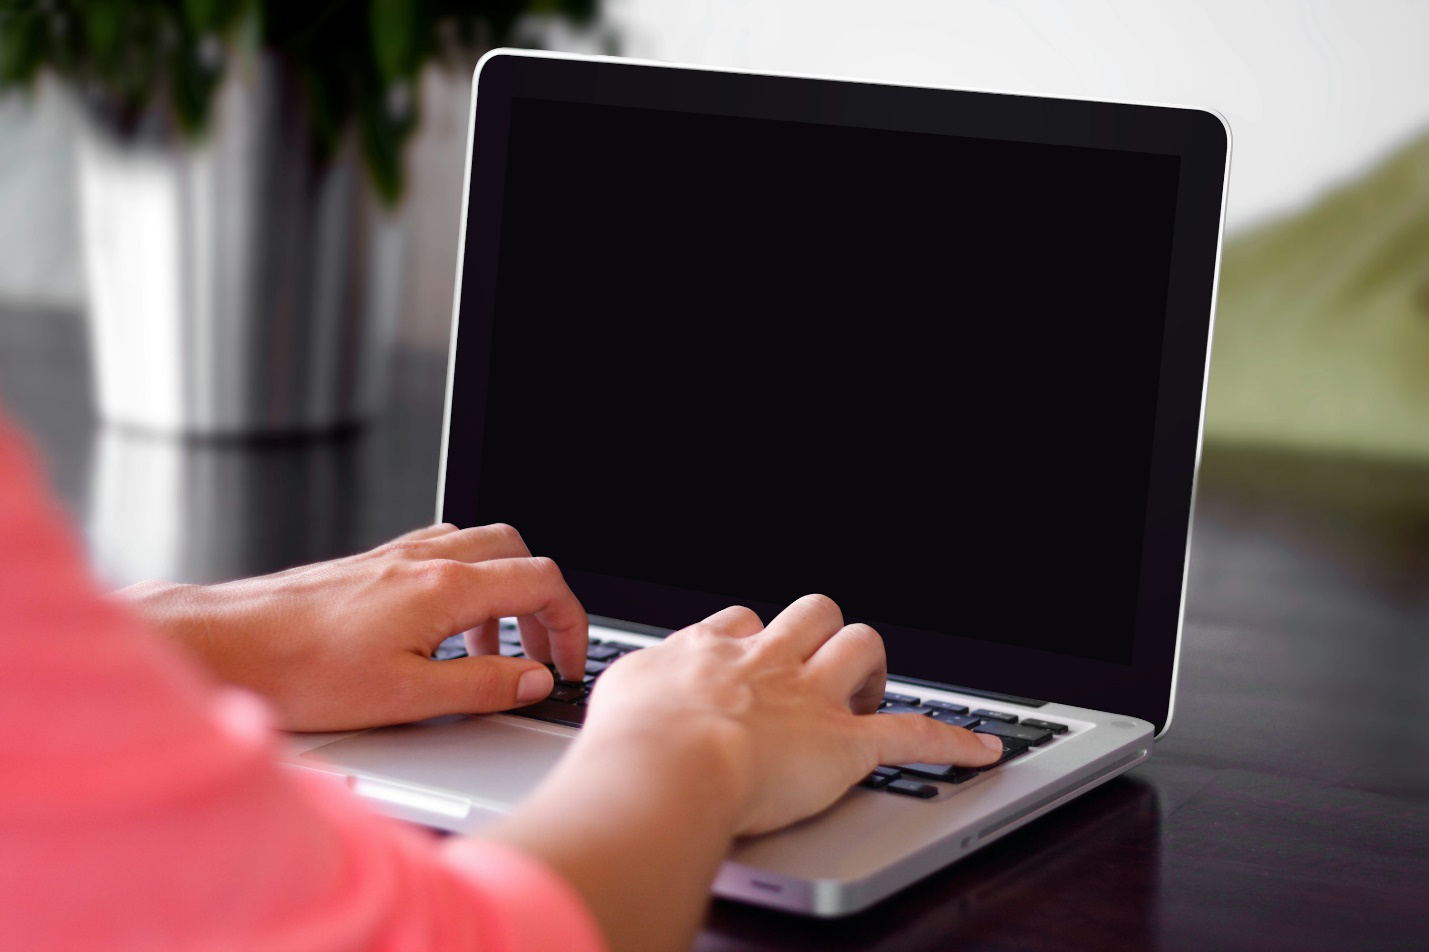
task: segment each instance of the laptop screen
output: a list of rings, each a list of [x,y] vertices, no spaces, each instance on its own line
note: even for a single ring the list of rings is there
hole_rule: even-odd
[[[820,591],[885,634],[891,671],[924,680],[1020,693],[1016,677],[971,682],[961,666],[974,642],[1010,651],[1002,657],[1071,658],[1113,668],[1133,663],[1181,159],[1174,154],[522,96],[507,101],[505,164],[490,319],[470,329],[463,311],[457,371],[476,363],[484,385],[481,420],[453,405],[448,457],[475,463],[446,473],[446,517],[463,524],[511,523],[536,553],[555,558],[592,614],[669,630],[728,604],[748,604],[767,619],[799,595]]]

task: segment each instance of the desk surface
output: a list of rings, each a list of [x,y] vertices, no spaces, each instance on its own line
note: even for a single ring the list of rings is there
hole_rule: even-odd
[[[837,922],[819,922],[717,902],[696,945],[700,950],[848,950],[1257,949],[1429,949],[1429,489],[1429,472],[1422,468],[1302,459],[1212,447],[1206,453],[1196,516],[1175,722],[1148,763],[865,913]],[[210,576],[253,573],[363,547],[430,519],[441,396],[442,359],[402,353],[394,401],[372,429],[348,440],[261,447],[189,447],[177,464],[194,480],[210,479],[223,496],[197,494],[198,504],[231,508],[236,491],[246,514],[175,550],[175,559]],[[153,445],[97,431],[88,409],[81,330],[71,317],[0,312],[0,400],[28,426],[50,458],[55,484],[95,540],[114,517],[97,491],[127,465],[153,466]],[[181,523],[192,513],[139,514]],[[312,490],[334,482],[340,498]]]

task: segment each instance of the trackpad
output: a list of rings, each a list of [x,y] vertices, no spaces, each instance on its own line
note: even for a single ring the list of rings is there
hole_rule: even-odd
[[[387,778],[403,784],[466,795],[479,807],[510,809],[527,796],[568,748],[574,737],[567,729],[525,719],[482,716],[454,716],[368,731],[313,750],[301,756],[326,762],[366,776]]]

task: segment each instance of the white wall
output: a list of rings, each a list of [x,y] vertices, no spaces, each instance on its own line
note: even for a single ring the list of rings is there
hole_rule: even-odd
[[[74,184],[74,144],[75,118],[52,83],[43,83],[34,94],[8,94],[0,97],[0,302],[63,310],[75,309],[82,305],[83,285],[78,254],[78,222]]]
[[[1227,224],[1232,230],[1307,201],[1330,183],[1357,172],[1429,125],[1429,3],[1406,0],[1097,0],[988,0],[609,0],[627,55],[675,61],[857,77],[889,81],[1210,106],[1227,115],[1235,137]]]

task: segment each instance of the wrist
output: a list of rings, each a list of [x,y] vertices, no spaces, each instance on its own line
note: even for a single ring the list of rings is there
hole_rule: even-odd
[[[700,809],[703,823],[732,839],[738,826],[740,809],[750,787],[746,732],[722,717],[681,721],[677,726],[659,722],[615,725],[589,722],[564,762],[574,773],[619,764],[621,771],[641,778],[641,783]]]
[[[157,580],[146,580],[116,591],[114,595],[123,601],[133,613],[143,620],[151,629],[175,638],[184,637],[186,632],[193,627],[198,614],[197,605],[201,597],[202,585],[175,583]]]
[[[205,610],[208,589],[202,585],[149,580],[118,590],[115,594],[149,629],[175,645],[217,675],[219,666],[213,652],[212,613]]]
[[[739,744],[721,731],[590,722],[562,761],[515,813],[482,831],[481,836],[520,849],[542,861],[576,889],[598,921],[612,949],[669,950],[688,948],[708,901],[710,886],[734,839],[741,799],[740,774],[734,762]]]

